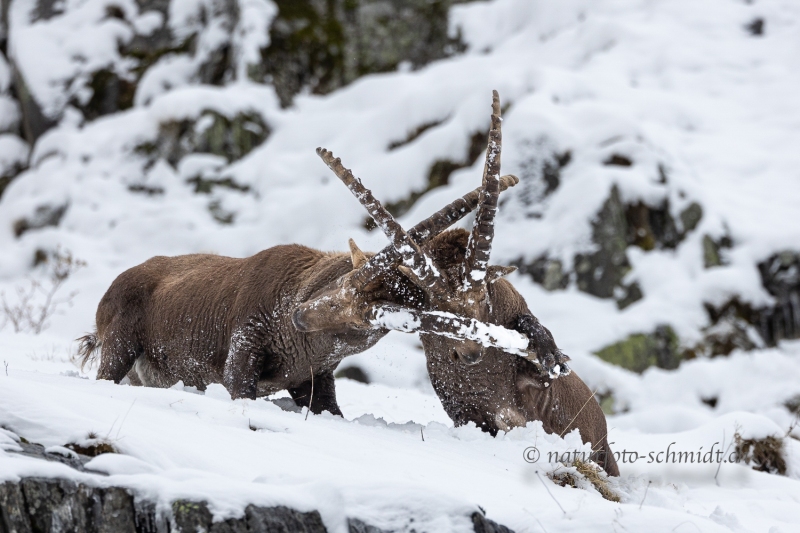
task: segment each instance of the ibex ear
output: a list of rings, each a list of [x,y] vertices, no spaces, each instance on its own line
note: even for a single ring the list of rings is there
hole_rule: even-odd
[[[498,279],[499,279],[514,272],[518,269],[516,266],[495,266],[489,266],[487,270],[487,282],[492,283]]]
[[[354,270],[358,270],[367,262],[367,258],[364,253],[360,250],[353,239],[349,239],[349,244],[351,255],[351,259]]]

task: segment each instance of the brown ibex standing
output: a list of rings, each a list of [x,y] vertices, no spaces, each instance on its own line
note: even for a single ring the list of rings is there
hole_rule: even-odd
[[[410,303],[418,292],[393,266],[397,254],[391,246],[369,259],[351,242],[351,253],[325,253],[298,245],[276,246],[244,259],[202,254],[153,258],[126,271],[116,278],[102,299],[96,313],[96,332],[82,337],[78,355],[83,366],[101,352],[98,378],[119,382],[127,376],[134,385],[169,387],[181,381],[202,390],[210,383],[222,383],[234,398],[254,398],[287,389],[297,404],[318,413],[324,410],[341,415],[335,396],[333,371],[344,357],[369,349],[392,327],[379,327],[368,320],[372,306],[388,301]],[[423,244],[477,207],[479,189],[462,197],[413,228],[407,235],[415,248]],[[518,180],[512,176],[503,177],[502,188],[515,185]],[[375,213],[382,222],[391,216],[381,208]]]
[[[394,307],[386,305],[369,309],[374,324],[420,333],[431,381],[446,411],[457,426],[472,422],[492,434],[537,420],[541,421],[545,430],[563,435],[577,427],[584,443],[592,442],[594,460],[611,475],[620,475],[608,442],[605,416],[589,388],[567,365],[568,358],[558,348],[550,332],[532,314],[522,296],[502,276],[515,269],[488,265],[494,231],[494,220],[500,188],[501,123],[499,95],[494,91],[492,121],[478,209],[471,233],[459,229],[443,233],[418,249],[408,244],[409,238],[391,238],[397,251],[407,251],[409,258],[401,263],[397,255],[392,257],[394,264],[423,294]],[[376,201],[359,190],[360,183],[328,152],[323,150],[320,154],[371,213]],[[508,330],[520,332],[527,340],[526,348],[515,354],[498,338],[485,339],[487,323],[502,327],[488,335],[501,336]],[[313,299],[302,305],[312,309],[316,304]],[[388,235],[401,230],[384,227]],[[417,261],[422,257],[431,260],[424,264]]]

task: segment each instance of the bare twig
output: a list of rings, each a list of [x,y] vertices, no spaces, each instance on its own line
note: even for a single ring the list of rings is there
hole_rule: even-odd
[[[564,434],[570,426],[580,414],[592,398],[594,398],[597,391],[597,389],[595,389],[592,393],[592,394],[586,401],[578,412],[572,419],[569,423],[560,434],[559,437],[563,437]]]
[[[540,480],[544,487],[548,493],[565,515],[567,514],[563,507],[561,505],[556,499],[541,477],[538,471],[534,472]]]
[[[639,507],[639,510],[641,510],[644,502],[646,498],[649,488],[650,484],[651,486],[652,480],[650,480],[647,486],[642,500]]]
[[[523,508],[523,510],[534,518],[541,528],[545,533],[548,533],[546,529],[536,516],[526,508]]]
[[[0,329],[10,323],[16,333],[25,332],[40,333],[49,326],[49,319],[59,312],[60,308],[65,305],[70,306],[77,292],[72,292],[62,299],[56,296],[70,275],[86,265],[84,261],[74,258],[70,252],[58,248],[44,257],[47,268],[44,280],[29,278],[27,285],[19,285],[15,287],[16,297],[15,301],[9,301],[4,292],[0,292],[0,313],[3,319]]]
[[[420,427],[420,431],[422,440],[424,443],[424,436],[423,429],[424,428]]]
[[[310,366],[311,378],[311,389],[308,408],[306,413],[305,420],[307,420],[310,410],[311,412],[311,407],[313,400],[314,381],[313,372],[313,368],[314,367]]]
[[[714,477],[716,485],[720,486],[718,479],[718,476],[720,472],[722,461],[719,461],[717,470]],[[735,440],[732,440],[726,449],[724,453],[724,457],[727,457],[730,449],[734,444]],[[726,439],[724,428],[723,430],[723,446]],[[738,432],[738,426],[736,426],[736,432]]]
[[[5,373],[7,377],[8,375],[8,362],[4,360]]]
[[[125,422],[129,414],[136,402],[136,399],[134,399],[131,405],[125,415],[119,427],[114,440],[118,440],[121,429]]]

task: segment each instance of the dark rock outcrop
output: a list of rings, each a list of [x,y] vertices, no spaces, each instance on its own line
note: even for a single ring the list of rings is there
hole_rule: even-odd
[[[561,261],[543,255],[531,261],[519,260],[513,263],[548,290],[565,289],[573,279],[580,290],[601,298],[613,298],[621,310],[642,298],[643,294],[637,282],[627,283],[623,280],[631,269],[627,254],[628,247],[635,246],[647,251],[659,249],[674,249],[682,242],[687,233],[695,229],[702,217],[702,209],[698,203],[692,203],[676,217],[672,216],[669,203],[666,199],[658,205],[651,205],[641,201],[626,203],[622,201],[618,188],[613,186],[609,196],[592,222],[592,242],[596,245],[593,252],[575,254],[572,272],[565,271]],[[557,176],[561,168],[569,162],[569,157],[558,160],[562,166],[550,166],[550,174]],[[622,156],[618,157],[605,164],[623,165]]]
[[[50,226],[58,226],[67,209],[68,203],[61,205],[44,205],[37,207],[35,211],[31,216],[19,219],[14,222],[13,229],[15,236],[19,238],[26,232]]]
[[[338,379],[343,378],[353,380],[358,382],[367,384],[371,382],[367,374],[361,367],[357,366],[347,366],[347,367],[339,369],[335,372],[334,377]]]
[[[182,532],[233,533],[323,533],[327,531],[317,511],[301,512],[283,506],[267,507],[248,505],[243,516],[215,522],[206,502],[183,500],[173,501],[170,517],[158,513],[154,503],[140,500],[125,489],[114,487],[94,487],[64,479],[30,477],[17,482],[0,483],[0,533],[159,533]],[[477,512],[471,516],[475,533],[514,533],[506,527],[499,525]],[[352,518],[347,521],[350,533],[390,533]]]
[[[191,500],[175,500],[168,512],[158,512],[155,502],[137,497],[126,489],[115,487],[101,487],[59,478],[26,477],[17,482],[0,483],[0,533],[159,533],[182,532],[233,533],[323,533],[327,531],[318,511],[302,512],[283,506],[263,507],[250,504],[245,508],[243,516],[215,522],[207,502]],[[58,451],[48,451],[42,446],[17,436],[18,449],[8,450],[12,453],[46,461],[57,461],[82,472],[89,472],[83,467],[92,456],[109,451],[95,438],[88,439],[87,446],[68,445],[73,451],[64,456]],[[471,517],[476,533],[514,533],[490,520],[476,511]],[[349,533],[390,533],[355,518],[348,518]]]
[[[763,306],[755,306],[738,298],[733,298],[720,306],[706,305],[710,323],[709,330],[716,335],[706,339],[705,345],[696,349],[701,353],[710,352],[710,355],[726,355],[737,348],[747,350],[758,347],[747,330],[754,330],[766,346],[775,346],[781,340],[800,339],[800,253],[787,250],[773,255],[757,265],[763,286],[774,299],[774,304]]]
[[[283,107],[289,106],[297,93],[306,88],[315,94],[325,94],[345,85],[366,74],[393,71],[404,61],[412,68],[418,68],[434,60],[449,56],[464,48],[459,41],[448,36],[448,12],[453,0],[276,0],[279,12],[270,29],[270,45],[262,51],[261,65],[251,65],[249,76],[258,81],[270,81],[274,86]]]
[[[228,117],[211,110],[204,110],[196,120],[169,121],[160,125],[157,140],[136,146],[136,152],[154,162],[157,159],[162,158],[175,168],[184,156],[195,153],[203,153],[217,155],[231,162],[242,158],[267,139],[271,131],[260,115],[254,112],[241,112],[232,117]],[[197,192],[208,192],[206,189]]]

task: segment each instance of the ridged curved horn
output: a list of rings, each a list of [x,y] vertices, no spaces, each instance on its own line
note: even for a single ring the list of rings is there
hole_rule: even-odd
[[[501,111],[498,91],[493,91],[493,97],[491,121],[480,201],[465,255],[465,260],[463,270],[463,288],[467,291],[483,291],[486,287],[486,276],[494,233],[494,221],[499,193],[502,136],[501,135]]]
[[[403,263],[415,277],[415,283],[426,288],[433,294],[444,296],[447,292],[447,285],[433,263],[397,222],[393,217],[351,171],[343,166],[340,159],[335,157],[331,152],[323,148],[317,148],[317,153],[326,164],[347,187],[366,209],[375,222],[384,232],[395,250],[401,258]]]
[[[436,236],[456,222],[463,218],[478,206],[482,187],[479,187],[441,209],[409,230],[408,235],[418,246],[422,246]],[[363,288],[383,273],[396,267],[401,259],[392,245],[386,247],[371,258],[364,267],[354,274],[351,280],[357,288]],[[500,192],[519,184],[519,178],[513,175],[505,175],[500,180]]]

